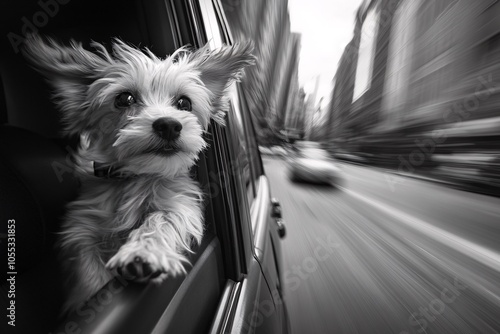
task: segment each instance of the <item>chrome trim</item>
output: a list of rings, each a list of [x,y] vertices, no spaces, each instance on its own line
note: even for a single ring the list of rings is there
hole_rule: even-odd
[[[269,217],[270,197],[270,189],[268,180],[265,175],[261,175],[258,180],[257,185],[257,192],[251,208],[251,217],[254,240],[254,255],[259,262],[262,261],[265,250],[265,245],[267,226]]]
[[[228,24],[227,19],[224,13],[223,7],[220,1],[218,0],[213,0],[213,3],[216,11],[218,15],[221,20],[221,25],[224,27],[220,27],[224,30],[226,42],[224,43],[232,45],[234,40],[231,32],[229,26],[229,22]]]
[[[217,48],[222,46],[223,44],[222,36],[223,32],[217,33],[212,32],[214,29],[218,30],[220,29],[219,25],[217,21],[217,14],[216,9],[212,0],[199,0],[199,7],[203,18],[203,22],[206,34],[207,41],[212,49]]]
[[[212,326],[208,333],[213,334],[226,333],[231,327],[234,321],[234,315],[235,315],[241,290],[242,282],[235,282],[231,280],[228,280],[224,288],[223,294],[220,301],[217,312],[214,318]]]
[[[251,325],[252,321],[252,315],[257,312],[260,301],[260,294],[263,284],[266,284],[263,279],[263,275],[259,265],[255,259],[252,260],[252,270],[250,270],[249,276],[242,281],[240,297],[233,318],[234,320],[230,327],[226,328],[226,333],[237,334],[247,334],[255,332],[255,326]]]

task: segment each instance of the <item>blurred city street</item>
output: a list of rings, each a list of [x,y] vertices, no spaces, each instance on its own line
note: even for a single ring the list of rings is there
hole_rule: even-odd
[[[339,163],[344,179],[337,188],[290,182],[287,173],[285,159],[266,155],[263,162],[275,196],[281,201],[287,233],[283,243],[285,299],[290,314],[292,333],[500,333],[500,226],[500,199],[453,189],[442,185],[411,177],[399,176],[381,169],[368,168],[351,164]]]

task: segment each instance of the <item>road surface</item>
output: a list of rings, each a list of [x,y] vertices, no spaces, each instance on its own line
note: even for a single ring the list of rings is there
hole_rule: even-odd
[[[286,174],[286,162],[280,158],[266,157],[263,162],[275,196],[281,201],[288,234],[283,242],[285,299],[290,313],[292,334],[345,333],[500,333],[500,199],[456,190],[415,178],[398,176],[382,170],[340,163],[344,179],[338,188],[291,183]]]

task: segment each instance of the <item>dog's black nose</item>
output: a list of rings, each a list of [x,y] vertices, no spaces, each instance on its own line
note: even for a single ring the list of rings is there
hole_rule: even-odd
[[[182,129],[182,124],[178,121],[172,118],[168,117],[164,117],[158,119],[153,122],[152,126],[157,135],[166,140],[174,140],[178,138]]]

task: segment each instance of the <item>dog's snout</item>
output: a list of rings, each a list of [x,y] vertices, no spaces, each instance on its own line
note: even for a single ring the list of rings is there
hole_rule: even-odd
[[[168,117],[164,117],[158,119],[153,122],[152,126],[156,134],[163,139],[168,140],[174,140],[178,138],[182,129],[182,124],[178,121],[172,118]]]

